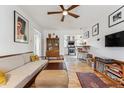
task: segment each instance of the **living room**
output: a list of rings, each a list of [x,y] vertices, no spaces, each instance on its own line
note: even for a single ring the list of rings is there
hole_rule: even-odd
[[[124,58],[123,54],[124,50],[123,37],[124,31],[123,27],[124,25],[123,20],[124,22],[124,7],[121,3],[121,5],[78,5],[72,4],[68,5],[66,4],[59,5],[61,4],[53,5],[0,5],[0,9],[1,13],[0,18],[1,29],[0,34],[0,40],[1,44],[0,51],[0,87],[3,88],[124,88]]]

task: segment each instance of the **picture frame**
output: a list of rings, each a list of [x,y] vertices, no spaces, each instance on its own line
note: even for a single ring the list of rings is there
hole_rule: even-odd
[[[19,43],[24,43],[28,44],[29,40],[29,21],[16,11],[14,11],[14,42]]]
[[[111,27],[116,25],[124,21],[124,5],[122,6],[118,9],[108,16],[108,26]]]
[[[99,23],[95,24],[92,28],[92,36],[95,36],[99,34]]]
[[[83,35],[84,40],[85,39],[88,39],[89,37],[89,31],[86,31]]]

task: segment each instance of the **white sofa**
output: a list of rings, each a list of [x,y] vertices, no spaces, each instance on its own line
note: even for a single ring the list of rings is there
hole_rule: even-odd
[[[48,61],[46,60],[41,60],[41,59],[37,62],[30,62],[30,57],[31,53],[27,53],[29,54],[25,54],[13,56],[10,57],[0,58],[0,71],[4,71],[6,73],[7,77],[7,84],[5,85],[0,86],[2,88],[21,88],[25,86],[40,70],[46,65]]]

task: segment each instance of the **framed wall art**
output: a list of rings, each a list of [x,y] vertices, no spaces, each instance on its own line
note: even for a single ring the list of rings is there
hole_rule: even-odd
[[[95,24],[92,28],[92,36],[95,36],[99,34],[99,23]]]
[[[84,40],[85,39],[88,39],[89,37],[89,31],[86,31],[83,35]]]
[[[29,41],[29,21],[23,17],[23,16],[18,13],[19,12],[14,11],[14,42],[21,43],[28,43]]]
[[[117,10],[116,11],[109,15],[108,20],[109,21],[108,24],[109,22],[108,26],[111,27],[120,23],[124,21],[124,6],[121,7]]]

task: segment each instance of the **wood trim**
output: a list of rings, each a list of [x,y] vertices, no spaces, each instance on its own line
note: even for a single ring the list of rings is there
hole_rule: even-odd
[[[12,54],[8,55],[0,56],[0,58],[2,58],[14,56],[20,55],[24,54],[33,53],[33,51],[29,51],[29,52],[20,53],[16,54]]]
[[[124,65],[122,65],[123,76],[122,76],[124,79]]]
[[[124,64],[124,61],[116,60],[117,59],[112,59],[113,62],[111,63],[123,64]],[[103,59],[105,58],[95,56],[94,58],[96,62],[96,58]],[[101,62],[100,60],[99,62]],[[109,64],[111,64],[110,62]]]
[[[114,60],[114,63],[124,64],[124,61]]]

